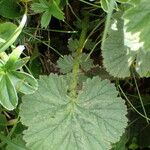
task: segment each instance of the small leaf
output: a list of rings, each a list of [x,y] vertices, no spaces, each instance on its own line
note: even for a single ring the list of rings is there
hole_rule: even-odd
[[[46,10],[48,9],[48,5],[46,5],[42,3],[34,3],[31,5],[31,9],[35,12],[38,13],[42,13]]]
[[[90,51],[91,50],[92,50],[96,43],[91,40],[93,39],[89,39],[86,43],[85,48],[86,49]]]
[[[53,0],[53,5],[51,5],[50,10],[53,16],[58,19],[60,20],[64,20],[64,14],[58,6],[58,4],[54,1],[56,0]]]
[[[90,70],[95,65],[93,64],[93,60],[92,59],[89,59],[89,58],[87,59],[88,55],[84,53],[83,52],[80,59],[80,65],[82,70],[83,69],[84,71],[87,71]],[[86,60],[87,59],[87,60]]]
[[[39,13],[43,13],[42,15],[41,22],[41,26],[45,28],[47,27],[50,22],[52,16],[53,16],[58,19],[60,20],[64,20],[64,14],[59,7],[59,5],[60,1],[58,0],[56,1],[52,0],[49,2],[46,0],[40,0],[39,3],[33,3],[31,7],[34,12]]]
[[[42,16],[41,21],[41,26],[45,28],[49,25],[51,18],[51,12],[49,11],[45,11]]]
[[[5,65],[6,70],[7,69],[11,69],[10,70],[12,69],[19,58],[24,49],[24,46],[17,46],[19,47],[15,48],[9,56],[8,60]]]
[[[9,110],[13,110],[17,105],[18,103],[18,99],[16,91],[11,81],[7,75],[3,75],[0,80],[0,104],[4,107]]]
[[[106,12],[108,12],[109,8],[109,7],[113,7],[109,5],[111,4],[110,3],[111,0],[102,0],[100,1],[102,9]],[[114,0],[115,5],[117,8],[117,5],[116,0]]]
[[[26,126],[28,126],[28,129],[24,131],[24,135],[23,139],[27,142],[26,146],[33,150],[46,150],[50,149],[59,150],[107,150],[111,148],[111,143],[117,142],[124,131],[127,124],[127,119],[125,116],[127,112],[125,105],[122,99],[117,97],[118,93],[113,85],[107,80],[101,81],[99,77],[96,77],[92,79],[88,79],[83,85],[83,87],[76,99],[69,97],[67,93],[68,89],[68,86],[62,76],[51,74],[50,76],[41,76],[39,83],[39,89],[35,93],[31,95],[27,95],[23,97],[23,103],[21,104],[20,113],[22,123]]]
[[[73,40],[71,37],[68,41],[68,47],[71,52],[75,52],[79,46],[79,41],[76,39]]]
[[[60,72],[65,74],[71,72],[73,67],[73,57],[70,55],[66,55],[62,58],[60,57],[57,62],[58,68],[60,68]]]
[[[25,94],[31,94],[37,90],[38,86],[37,80],[32,76],[31,75],[24,72],[18,71],[12,71],[9,75],[10,78],[15,86],[16,89],[21,92]]]
[[[60,68],[60,72],[64,74],[68,73],[72,71],[74,58],[70,55],[66,55],[62,58],[59,58],[57,62],[58,68]],[[82,53],[82,56],[81,54],[79,65],[80,63],[80,69],[86,71],[90,70],[93,66],[93,60],[91,59],[87,59],[86,61],[87,55],[88,54]]]
[[[30,59],[30,57],[26,57],[18,59],[14,65],[15,66],[11,69],[13,70],[17,70],[22,68]]]

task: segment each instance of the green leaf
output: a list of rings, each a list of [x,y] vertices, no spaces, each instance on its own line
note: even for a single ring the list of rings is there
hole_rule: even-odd
[[[12,70],[17,70],[22,68],[30,59],[30,57],[26,57],[22,58],[19,58],[14,65],[14,68],[13,66]]]
[[[2,77],[1,75],[0,84],[0,104],[4,107],[9,110],[13,110],[17,105],[18,103],[18,99],[17,94],[15,88],[12,83],[8,76],[7,75],[3,75]]]
[[[39,3],[33,3],[31,6],[32,10],[37,13],[42,13],[49,8],[48,6],[50,5],[45,5],[45,3],[41,3],[43,2]]]
[[[42,16],[41,19],[41,26],[45,28],[48,26],[51,20],[51,12],[49,11],[45,11]]]
[[[101,6],[103,10],[107,12],[108,10],[108,5],[110,0],[109,1],[107,0],[101,0]]]
[[[89,58],[87,59],[88,55],[84,53],[83,52],[80,59],[80,65],[82,70],[83,69],[84,71],[87,71],[90,70],[95,65],[93,64],[93,60],[92,59],[89,59]],[[87,59],[87,60],[86,60]]]
[[[50,22],[51,18],[51,16],[53,16],[58,19],[60,20],[64,20],[64,14],[59,7],[59,5],[60,1],[56,0],[58,1],[52,0],[49,2],[46,0],[39,0],[39,3],[36,3],[38,2],[32,4],[31,6],[32,10],[36,13],[43,13],[42,15],[41,22],[41,26],[45,28],[47,27]]]
[[[5,65],[6,70],[7,69],[11,69],[10,70],[13,68],[15,68],[15,66],[14,66],[19,58],[24,49],[24,46],[17,46],[19,47],[15,48],[9,56],[8,60]]]
[[[139,4],[138,2],[135,6],[133,6],[129,9],[126,11],[125,10],[124,18],[128,20],[127,24],[126,22],[126,27],[128,32],[137,33],[141,34],[140,35],[139,38],[140,36],[140,42],[143,42],[145,51],[150,51],[150,35],[149,37],[150,29],[150,4],[149,0],[141,0]]]
[[[60,57],[57,62],[58,69],[59,68],[60,68],[60,72],[65,74],[71,72],[73,67],[73,57],[70,55],[66,55],[62,58]]]
[[[2,141],[8,144],[11,148],[11,150],[15,149],[16,150],[30,150],[26,148],[24,146],[20,144],[20,143],[19,141],[19,145],[16,141],[12,140],[6,136],[4,136],[0,131],[0,137],[1,141]]]
[[[134,64],[135,69],[140,76],[143,77],[147,77],[150,70],[149,62],[150,58],[150,52],[145,51],[143,47],[143,45],[139,40],[139,34],[132,34],[131,32],[127,32],[125,27],[124,24],[125,24],[121,17],[116,15],[111,25],[109,33],[108,38],[105,40],[104,45],[102,52],[103,57],[104,59],[103,63],[106,69],[112,76],[117,77],[123,78],[131,76],[130,75],[130,69],[131,65],[135,62],[135,66]]]
[[[28,129],[24,131],[24,135],[23,139],[27,142],[26,146],[33,150],[46,150],[50,149],[59,150],[107,150],[111,148],[111,143],[117,142],[124,131],[127,124],[127,119],[125,116],[127,112],[125,104],[121,98],[117,97],[118,93],[116,90],[115,86],[108,81],[107,80],[101,81],[99,77],[96,77],[92,79],[88,79],[83,85],[82,89],[76,99],[73,99],[68,96],[68,86],[62,76],[51,74],[50,76],[41,76],[39,83],[39,89],[35,93],[31,95],[27,95],[23,97],[23,103],[21,104],[20,113],[22,123],[26,126],[28,126]]]
[[[0,65],[0,104],[7,109],[10,110],[14,109],[17,105],[18,104],[18,100],[17,91],[19,91],[25,94],[30,94],[37,90],[38,86],[36,79],[31,75],[27,73],[23,72],[23,69],[21,68],[25,63],[27,61],[27,57],[23,58],[24,59],[19,58],[22,52],[24,47],[20,46],[19,46],[15,49],[14,49],[12,53],[8,56],[5,52],[1,53],[1,60],[2,58]],[[18,70],[18,69],[22,69],[22,71]]]
[[[58,4],[54,1],[56,0],[51,0],[53,1],[53,5],[51,5],[50,10],[53,16],[58,19],[60,20],[64,20],[64,14],[58,6]]]
[[[57,62],[58,68],[60,68],[60,72],[64,74],[68,73],[72,71],[74,58],[70,55],[66,55],[62,58],[59,58]],[[93,66],[93,60],[91,59],[87,59],[86,61],[87,55],[88,54],[82,53],[80,59],[80,63],[79,61],[80,65],[80,69],[86,71],[90,70]]]
[[[79,45],[79,41],[76,39],[72,39],[71,37],[68,41],[68,49],[72,52],[74,52],[78,49]]]
[[[6,50],[9,46],[13,46],[12,45],[16,40],[22,31],[23,28],[25,24],[27,19],[27,15],[25,13],[19,25],[15,31],[10,35],[9,34],[9,38],[8,39],[4,41],[2,45],[0,45],[0,52],[2,52]]]
[[[109,8],[109,7],[113,7],[111,6],[110,5],[110,1],[112,0],[102,0],[100,1],[102,9],[106,12],[108,12]],[[117,6],[116,0],[114,0],[115,4],[116,8]]]
[[[0,41],[4,41],[2,42],[0,42],[0,46],[2,46],[3,42],[4,44],[6,40],[7,41],[9,39],[10,35],[12,35],[14,33],[17,28],[18,27],[14,24],[10,22],[5,22],[7,23],[1,23],[0,26],[0,38],[1,40]]]
[[[35,91],[37,90],[38,86],[37,80],[31,75],[24,72],[18,71],[12,71],[9,75],[10,78],[15,86],[15,87],[17,90],[18,91],[19,91],[25,94],[31,94]]]
[[[4,114],[0,114],[0,131],[3,131],[5,129],[7,122],[7,120]]]
[[[22,15],[21,8],[19,4],[19,1],[17,0],[0,0],[0,15],[7,18],[13,19],[17,17],[20,17]]]
[[[85,45],[85,49],[91,51],[96,44],[96,42],[93,42],[92,39],[88,39]]]
[[[6,150],[29,150],[25,147],[25,143],[22,138],[22,135],[17,135],[16,137],[12,139],[13,145],[12,144],[8,144],[6,148]]]

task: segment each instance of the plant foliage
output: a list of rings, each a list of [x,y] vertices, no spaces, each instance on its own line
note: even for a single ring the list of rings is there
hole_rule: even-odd
[[[59,58],[58,62],[57,60],[58,67],[59,67],[61,72],[65,74],[66,73],[68,73],[72,71],[74,60],[73,56],[69,55],[65,55],[63,58]],[[85,71],[87,71],[91,69],[93,65],[93,63],[92,59],[87,59],[86,61],[86,59],[88,55],[84,53],[82,53],[82,55],[80,57],[80,63],[79,61],[80,65],[80,68]]]
[[[68,87],[65,81],[61,76],[57,77],[59,76],[52,74],[49,76],[42,76],[39,81],[39,88],[33,95],[24,96],[23,101],[20,112],[21,120],[28,128],[24,133],[24,138],[27,143],[27,147],[33,150],[42,150],[53,149],[57,150],[64,149],[68,150],[72,149],[77,150],[89,150],[93,149],[98,150],[107,150],[111,147],[111,143],[115,143],[123,133],[126,126],[127,120],[125,116],[126,114],[126,108],[122,99],[117,97],[118,93],[113,85],[106,80],[102,81],[99,77],[95,77],[92,79],[88,79],[83,85],[82,89],[75,100],[67,95]]]
[[[27,57],[22,59],[18,57],[21,55],[21,54],[24,48],[21,46],[20,46],[13,50],[13,51],[9,56],[5,53],[1,53],[0,68],[0,102],[2,106],[9,110],[11,110],[15,108],[17,106],[18,102],[17,91],[27,94],[33,93],[37,88],[37,81],[30,75],[22,71],[18,71],[18,69],[20,69],[25,65],[29,58]]]
[[[45,28],[47,27],[50,22],[52,16],[53,16],[58,19],[63,20],[64,18],[64,14],[59,7],[60,1],[61,0],[52,0],[49,2],[46,0],[39,0],[39,3],[36,2],[32,4],[32,10],[34,10],[34,12],[39,13],[43,13],[41,19],[41,26]]]
[[[0,11],[0,15],[7,18],[13,19],[17,17],[20,17],[22,15],[21,8],[19,4],[19,0],[0,0],[0,6],[1,4]]]
[[[150,146],[149,134],[150,128],[150,106],[149,102],[150,92],[149,84],[150,70],[150,27],[150,0],[53,0],[0,0],[0,150],[125,150],[129,149],[133,150],[138,149],[144,150]]]
[[[142,43],[140,41],[139,35],[138,33],[132,34],[131,32],[127,32],[127,30],[124,24],[125,24],[123,19],[119,18],[118,19],[118,14],[117,14],[112,22],[110,29],[108,34],[109,34],[108,38],[105,40],[102,54],[103,52],[104,62],[103,60],[104,65],[109,73],[114,76],[122,78],[131,76],[130,75],[130,69],[131,65],[133,65],[138,74],[142,77],[146,77],[150,75],[149,74],[150,69],[148,61],[150,58],[150,53],[146,51],[145,50]]]
[[[137,33],[139,34],[140,42],[143,42],[144,50],[146,51],[150,51],[150,39],[149,35],[150,31],[149,25],[150,27],[150,5],[149,0],[142,0],[138,3],[133,7],[132,7],[125,12],[124,17],[124,18],[128,20],[128,22],[126,24],[127,31],[132,33],[137,34]]]

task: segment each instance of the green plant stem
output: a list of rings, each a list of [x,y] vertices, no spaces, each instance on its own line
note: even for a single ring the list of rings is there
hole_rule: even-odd
[[[149,125],[149,120],[147,118],[148,118],[144,105],[140,92],[138,86],[134,73],[133,72],[133,76],[135,84],[138,94],[139,98],[143,111],[146,118],[146,120]]]
[[[14,125],[11,130],[7,136],[7,138],[11,138],[11,137],[13,134],[17,126],[19,119],[19,117],[18,117],[15,122]],[[0,138],[2,138],[3,142],[1,143],[0,144],[0,148],[2,148],[5,144],[6,142],[7,144],[7,140],[3,140],[3,137],[4,136],[0,135]],[[1,137],[1,136],[2,136],[2,137]]]
[[[69,5],[70,10],[74,16],[75,16],[78,21],[81,21],[79,17],[77,16],[72,7],[68,1],[69,0],[66,0],[68,7]]]
[[[82,25],[82,30],[81,35],[79,41],[79,46],[77,50],[76,49],[75,57],[74,61],[72,74],[72,78],[70,86],[70,96],[73,101],[76,97],[77,93],[78,76],[79,70],[80,56],[83,50],[85,41],[86,40],[86,36],[88,27],[88,17],[85,17],[85,18]]]
[[[48,31],[52,32],[61,33],[74,34],[78,33],[78,31],[67,31],[63,30],[51,29],[37,28],[39,29],[32,27],[25,27],[29,30],[35,30],[35,29],[44,31]],[[0,38],[0,40],[1,40],[1,39]]]
[[[97,8],[101,8],[101,6],[94,4],[91,3],[84,0],[79,0],[82,2],[86,4]]]
[[[142,117],[149,121],[150,121],[150,118],[147,117],[141,113],[135,108],[126,95],[122,89],[120,85],[118,85],[119,90],[120,90],[124,97],[132,108],[133,108],[134,111]]]
[[[31,34],[27,32],[23,31],[23,33],[27,35],[40,42],[48,47],[58,54],[59,56],[63,58],[63,56],[58,52],[59,51],[54,48],[50,46],[50,45],[36,37]]]

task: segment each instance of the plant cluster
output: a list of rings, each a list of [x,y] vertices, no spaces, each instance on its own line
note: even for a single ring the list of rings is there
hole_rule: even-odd
[[[77,1],[67,0],[0,0],[0,101],[0,149],[3,150],[128,150],[126,149],[135,150],[139,148],[146,148],[150,147],[149,135],[150,127],[149,94],[150,90],[145,83],[149,81],[150,73],[150,27],[150,4],[149,0],[78,0]]]

